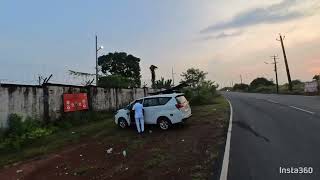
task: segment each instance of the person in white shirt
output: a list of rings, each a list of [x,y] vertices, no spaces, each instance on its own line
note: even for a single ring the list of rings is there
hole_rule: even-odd
[[[137,130],[139,134],[144,132],[144,120],[143,109],[143,105],[141,103],[137,102],[136,102],[133,107],[133,108],[131,109],[135,111],[135,115],[134,115],[137,128]],[[141,129],[140,127],[141,125]]]

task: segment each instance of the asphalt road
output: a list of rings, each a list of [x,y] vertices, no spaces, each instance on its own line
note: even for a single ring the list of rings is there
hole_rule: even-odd
[[[232,127],[228,174],[228,180],[253,180],[300,179],[320,179],[320,97],[293,96],[289,95],[271,95],[240,93],[229,92],[223,94],[230,100],[233,107],[233,122]],[[292,168],[306,167],[313,167],[313,174],[288,174],[280,173],[280,168]]]

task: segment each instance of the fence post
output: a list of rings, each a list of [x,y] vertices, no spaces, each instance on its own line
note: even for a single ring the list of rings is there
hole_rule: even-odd
[[[43,119],[44,117],[44,122],[48,124],[50,122],[49,107],[49,90],[47,85],[45,84],[42,85],[43,93],[43,102],[44,114]]]

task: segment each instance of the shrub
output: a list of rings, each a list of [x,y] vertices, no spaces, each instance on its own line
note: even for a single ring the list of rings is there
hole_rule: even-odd
[[[192,105],[210,104],[213,103],[214,97],[216,97],[217,96],[216,85],[212,84],[214,83],[210,81],[204,81],[197,87],[188,87],[183,89],[183,92]]]
[[[0,144],[0,151],[15,150],[20,150],[22,146],[23,146],[31,142],[36,139],[40,139],[41,138],[49,135],[53,133],[55,129],[49,126],[47,127],[42,127],[43,125],[38,120],[27,117],[25,121],[22,120],[22,117],[16,114],[10,114],[8,120],[8,128],[2,138],[2,142]]]
[[[275,93],[276,91],[276,87],[272,86],[260,86],[254,89],[250,89],[251,92],[258,93]]]
[[[10,135],[16,136],[18,135],[22,135],[24,130],[22,121],[22,117],[16,114],[10,114],[8,118],[8,128],[7,133]]]
[[[233,86],[233,90],[235,91],[244,92],[248,92],[249,88],[249,85],[242,83],[240,84],[236,84]]]

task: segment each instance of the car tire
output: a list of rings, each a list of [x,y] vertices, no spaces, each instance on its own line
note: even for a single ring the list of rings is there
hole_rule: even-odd
[[[161,130],[168,130],[170,128],[171,124],[170,120],[166,119],[168,118],[160,117],[158,120],[158,126],[159,126]]]
[[[124,129],[128,127],[128,125],[127,121],[123,118],[119,118],[118,122],[118,126],[119,128]]]

